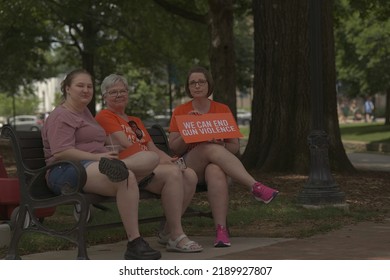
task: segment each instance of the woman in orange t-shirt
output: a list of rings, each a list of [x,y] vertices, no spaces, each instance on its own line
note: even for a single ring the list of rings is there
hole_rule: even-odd
[[[188,74],[185,86],[186,93],[192,100],[175,108],[171,120],[169,130],[169,138],[170,148],[179,156],[183,157],[187,166],[192,168],[197,174],[199,183],[207,184],[208,196],[209,201],[213,215],[216,231],[216,237],[214,243],[214,247],[227,247],[231,245],[226,224],[226,220],[228,208],[228,185],[229,177],[243,185],[247,186],[252,193],[255,199],[267,203],[273,200],[279,192],[255,180],[248,172],[236,155],[239,150],[239,142],[237,138],[227,139],[219,139],[210,141],[186,144],[179,132],[175,116],[189,114],[198,115],[216,113],[231,113],[231,110],[224,104],[213,101],[208,97],[213,93],[214,85],[213,80],[210,74],[205,68],[197,66],[191,69]]]
[[[140,187],[157,194],[161,194],[161,199],[163,208],[167,222],[164,229],[158,235],[158,242],[166,247],[167,251],[184,252],[198,252],[203,250],[202,246],[191,240],[184,234],[181,222],[181,216],[190,203],[195,192],[197,181],[196,173],[190,168],[181,169],[175,162],[178,158],[173,158],[161,150],[155,145],[142,122],[139,118],[132,116],[128,116],[125,112],[128,101],[128,85],[127,81],[123,76],[112,74],[104,79],[102,83],[101,88],[107,108],[102,110],[96,115],[96,119],[106,132],[113,144],[120,145],[123,150],[119,152],[119,158],[131,158],[145,152],[151,153],[156,153],[159,157],[159,163],[153,172],[155,174],[148,184]],[[128,168],[134,172],[138,180],[144,176],[139,176],[142,168],[135,165]]]

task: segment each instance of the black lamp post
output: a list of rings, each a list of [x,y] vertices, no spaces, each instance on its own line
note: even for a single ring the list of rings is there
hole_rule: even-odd
[[[328,136],[324,129],[324,114],[322,68],[322,52],[321,29],[321,4],[322,0],[309,0],[309,43],[310,85],[311,107],[311,131],[308,137],[308,142],[310,150],[310,172],[308,180],[303,189],[298,196],[298,203],[304,205],[320,206],[325,205],[340,205],[344,204],[345,198],[345,194],[341,192],[337,184],[333,178],[330,171],[328,153]]]

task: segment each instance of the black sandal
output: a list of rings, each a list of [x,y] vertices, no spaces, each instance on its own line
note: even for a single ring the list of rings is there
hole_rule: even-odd
[[[129,173],[129,172],[124,162],[120,160],[116,159],[101,158],[99,162],[99,170],[100,172],[108,177],[110,181],[115,182],[120,182],[125,180],[128,179]]]

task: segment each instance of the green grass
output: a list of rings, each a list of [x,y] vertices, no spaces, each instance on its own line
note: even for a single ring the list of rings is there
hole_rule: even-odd
[[[390,143],[390,126],[386,126],[382,123],[353,123],[351,124],[344,124],[340,126],[340,131],[342,136],[342,140],[353,141],[359,141],[371,143],[374,142],[379,142]]]
[[[249,126],[240,126],[239,128],[241,133],[244,135],[244,138],[248,138],[250,129],[249,130]]]
[[[349,141],[358,141],[371,143],[376,142],[390,143],[390,126],[387,126],[382,123],[376,122],[374,123],[356,123],[340,124],[340,131],[342,140]],[[244,138],[248,138],[249,134],[249,126],[241,126],[240,129],[241,132],[244,136]]]

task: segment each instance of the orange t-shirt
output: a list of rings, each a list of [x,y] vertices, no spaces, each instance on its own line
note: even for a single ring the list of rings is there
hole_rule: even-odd
[[[95,117],[97,121],[103,128],[106,132],[107,136],[115,132],[122,131],[126,134],[127,138],[132,145],[127,148],[119,153],[119,158],[122,159],[132,155],[138,152],[148,150],[147,146],[148,142],[152,140],[147,130],[141,120],[142,119],[132,116],[128,116],[128,121],[124,120],[113,112],[107,109],[103,109]]]
[[[179,130],[175,116],[180,115],[185,115],[194,110],[194,109],[192,105],[192,101],[190,101],[181,105],[180,105],[174,109],[170,123],[169,130],[169,132],[179,132]],[[210,99],[210,108],[207,114],[214,113],[228,113],[232,114],[230,108],[226,105],[222,103],[220,103]],[[188,152],[200,143],[192,143],[190,144],[189,144],[186,152]]]
[[[174,109],[170,123],[169,132],[179,132],[179,128],[178,128],[175,116],[188,114],[189,112],[195,110],[192,106],[192,101],[190,101],[181,105],[180,105]],[[231,113],[231,112],[230,108],[226,105],[212,100],[210,100],[210,108],[208,112],[206,113]]]

